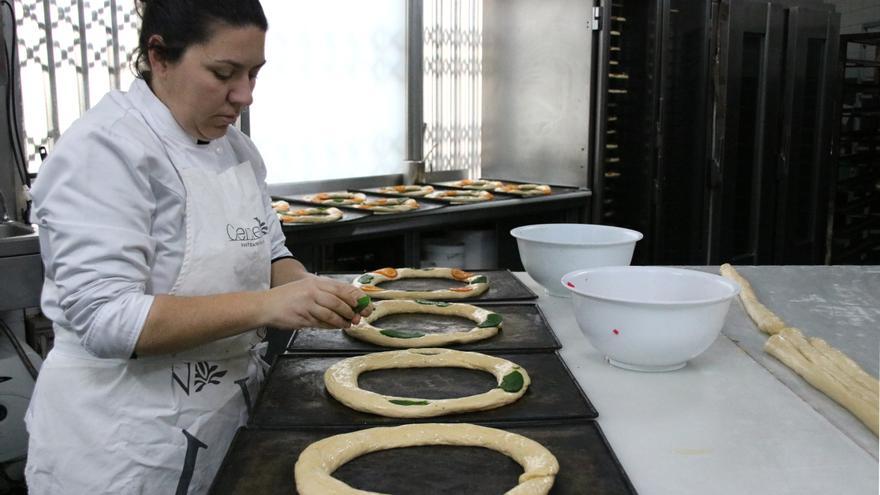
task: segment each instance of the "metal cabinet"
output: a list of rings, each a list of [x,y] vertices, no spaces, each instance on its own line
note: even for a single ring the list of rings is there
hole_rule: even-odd
[[[605,2],[604,31],[599,40],[597,95],[592,183],[594,194],[592,221],[631,227],[646,234],[636,253],[635,263],[684,264],[715,264],[726,262],[749,264],[822,264],[825,252],[833,100],[839,17],[830,6],[818,1],[684,0],[628,1]]]
[[[707,262],[730,262],[752,264],[818,264],[824,261],[828,195],[827,185],[831,155],[831,132],[839,15],[820,6],[788,6],[778,3],[755,3],[730,0],[719,4],[719,30],[713,147],[711,159],[709,252]]]

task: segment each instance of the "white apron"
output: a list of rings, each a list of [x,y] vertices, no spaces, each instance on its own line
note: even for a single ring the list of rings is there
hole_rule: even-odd
[[[201,494],[207,491],[238,426],[245,424],[266,368],[258,355],[261,332],[252,331],[173,355],[122,360],[94,358],[76,344],[57,347],[46,357],[26,420],[31,437],[26,473],[30,494]],[[270,245],[263,222],[265,207],[250,162],[245,162],[219,173],[186,167],[186,153],[169,143],[169,153],[186,187],[186,249],[181,269],[171,293],[181,296],[264,290],[270,286]]]

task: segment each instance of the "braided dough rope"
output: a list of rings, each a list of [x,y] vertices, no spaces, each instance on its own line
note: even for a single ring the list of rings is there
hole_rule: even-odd
[[[722,275],[735,281],[741,285],[742,289],[740,296],[748,314],[762,331],[771,335],[764,345],[764,351],[773,356],[803,378],[814,387],[849,411],[877,435],[880,430],[880,399],[878,395],[880,383],[842,352],[834,348],[821,339],[804,337],[800,330],[786,326],[783,321],[758,301],[748,281],[738,274],[734,268],[728,264],[723,264],[720,269]]]
[[[494,191],[503,193],[514,194],[526,197],[551,194],[552,189],[549,185],[529,184],[504,184],[499,187],[495,188]]]
[[[425,348],[380,352],[343,359],[327,369],[324,375],[324,381],[327,391],[340,402],[353,409],[386,417],[403,418],[421,418],[493,409],[516,401],[525,393],[530,383],[529,374],[514,362],[480,353],[438,348]],[[429,399],[389,396],[361,389],[358,385],[358,378],[362,373],[379,369],[404,368],[433,368],[454,367],[482,370],[494,374],[498,386],[482,394],[450,399]]]
[[[763,349],[775,357],[803,378],[814,387],[848,410],[877,435],[880,430],[880,407],[878,407],[878,397],[875,386],[866,386],[850,377],[837,362],[818,351],[796,328],[785,328],[768,339]]]
[[[353,193],[342,191],[335,192],[323,192],[311,195],[305,195],[302,200],[310,202],[337,205],[347,205],[363,203],[366,199],[366,195],[362,193]]]
[[[738,283],[741,287],[740,298],[746,311],[761,331],[770,335],[778,333],[781,329],[786,327],[785,322],[759,302],[749,282],[744,278],[729,264],[725,263],[720,268],[721,275]]]
[[[389,213],[396,213],[414,210],[420,207],[419,203],[415,199],[409,198],[380,198],[378,199],[368,200],[354,206],[358,208],[370,210],[378,214]]]
[[[441,191],[436,191],[428,194],[424,197],[447,201],[454,204],[488,201],[493,199],[494,197],[489,191],[483,190],[443,190]]]
[[[431,185],[397,185],[395,186],[388,186],[379,188],[379,192],[387,194],[393,194],[414,197],[421,197],[435,190]]]
[[[469,304],[439,302],[419,300],[415,301],[406,300],[374,301],[374,308],[371,314],[360,319],[359,323],[344,329],[345,333],[357,339],[382,346],[401,348],[441,347],[446,345],[471,342],[490,338],[498,333],[502,325],[503,319],[500,315]],[[465,331],[434,333],[425,333],[418,331],[386,330],[373,326],[372,322],[390,314],[415,314],[418,313],[464,317],[475,322],[477,326]]]
[[[323,223],[337,221],[343,217],[343,212],[337,208],[329,207],[310,207],[293,210],[290,209],[290,205],[285,201],[272,202],[273,208],[281,221],[286,224],[299,223]]]
[[[460,299],[478,296],[486,291],[489,287],[488,278],[484,275],[471,273],[455,268],[445,268],[441,267],[417,269],[409,268],[393,268],[387,267],[358,276],[352,283],[375,299],[424,299],[428,300],[445,299]],[[408,278],[442,278],[464,282],[468,284],[464,286],[432,290],[414,290],[384,289],[376,285],[386,281],[405,279]]]
[[[498,429],[470,424],[436,423],[426,423],[387,427],[376,427],[333,436],[312,443],[300,455],[295,466],[296,489],[302,495],[382,495],[375,493],[356,489],[332,477],[331,473],[354,458],[373,452],[397,448],[430,445],[474,446],[492,449],[510,457],[523,467],[524,471],[519,477],[517,486],[508,491],[504,495],[545,495],[550,491],[559,470],[558,462],[551,452],[537,442],[526,437]]]
[[[480,180],[466,179],[455,181],[450,183],[451,186],[469,189],[491,191],[503,186],[503,183],[499,181],[493,181],[478,179]]]

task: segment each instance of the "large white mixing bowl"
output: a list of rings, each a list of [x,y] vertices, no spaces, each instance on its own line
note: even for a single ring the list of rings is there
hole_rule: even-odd
[[[636,243],[644,236],[637,231],[612,226],[589,224],[560,224],[537,224],[518,227],[511,230],[511,235],[516,238],[522,263],[525,269],[532,278],[544,287],[550,295],[568,297],[568,293],[559,281],[563,275],[574,270],[606,266],[630,265]]]
[[[562,277],[562,283],[573,295],[572,302],[576,319],[582,331],[594,347],[606,355],[610,363],[619,367],[642,371],[668,371],[678,369],[703,352],[713,343],[722,329],[731,301],[740,291],[739,285],[721,276],[692,270],[661,267],[609,267],[574,271]]]

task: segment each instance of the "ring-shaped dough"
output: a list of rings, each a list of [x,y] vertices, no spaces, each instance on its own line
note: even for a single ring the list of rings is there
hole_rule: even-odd
[[[478,296],[486,291],[489,287],[488,278],[484,275],[471,273],[455,268],[445,268],[441,267],[416,269],[412,268],[392,268],[388,267],[366,273],[355,278],[353,284],[375,299],[423,299],[427,300],[446,299],[460,299]],[[408,278],[440,278],[454,280],[468,283],[464,286],[432,290],[414,290],[384,289],[376,285],[386,281],[405,279]]]
[[[529,375],[523,368],[508,360],[480,353],[438,348],[426,348],[379,352],[340,360],[325,371],[324,380],[327,391],[340,402],[353,409],[386,417],[403,418],[422,418],[493,409],[516,401],[525,393],[530,383]],[[428,399],[409,397],[388,396],[359,388],[358,379],[362,373],[380,369],[405,368],[434,368],[453,367],[482,370],[495,375],[497,387],[481,394],[449,399]]]
[[[333,192],[323,192],[305,196],[302,199],[307,202],[335,205],[344,205],[359,204],[364,202],[366,198],[366,195],[362,193],[354,193],[343,191],[337,191]]]
[[[431,185],[397,185],[395,186],[388,186],[379,188],[379,192],[387,194],[392,194],[415,197],[421,197],[435,190]]]
[[[414,210],[420,207],[419,203],[415,199],[409,198],[379,198],[377,199],[367,200],[362,203],[353,206],[372,211],[378,214],[389,213],[397,213]]]
[[[336,469],[359,456],[378,451],[397,448],[430,445],[474,446],[492,449],[510,457],[523,467],[524,471],[519,477],[519,484],[504,495],[546,495],[552,487],[559,469],[558,461],[552,453],[539,443],[524,436],[498,429],[470,424],[440,423],[427,423],[387,427],[376,427],[333,436],[314,442],[301,452],[295,466],[296,490],[302,495],[381,495],[376,493],[356,489],[330,476]]]
[[[343,217],[343,212],[337,208],[331,207],[312,207],[294,210],[276,211],[279,218],[284,224],[303,223],[322,223],[338,221]]]
[[[503,183],[499,181],[465,179],[456,181],[449,184],[455,187],[459,187],[469,189],[490,191],[503,186]]]
[[[485,339],[496,335],[501,328],[503,319],[500,315],[469,304],[438,302],[419,300],[391,300],[387,301],[374,301],[372,314],[361,318],[357,324],[344,329],[347,334],[357,339],[382,346],[400,348],[442,347],[451,344],[466,343]],[[370,324],[389,314],[407,314],[424,313],[463,317],[476,322],[477,326],[465,331],[453,332],[425,333],[415,330],[385,330]]]
[[[521,196],[526,197],[551,194],[552,189],[549,185],[529,184],[505,184],[495,189],[495,192],[499,192],[511,194],[515,194]]]
[[[426,195],[426,198],[438,199],[455,204],[487,201],[492,199],[495,197],[489,191],[483,190],[442,190],[440,191],[435,191]]]

